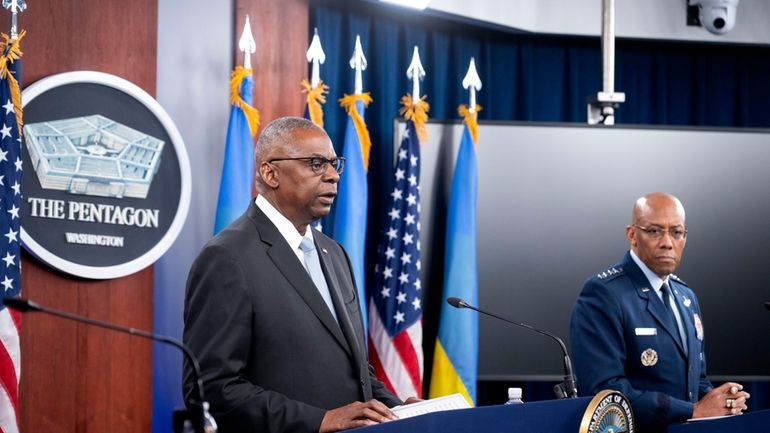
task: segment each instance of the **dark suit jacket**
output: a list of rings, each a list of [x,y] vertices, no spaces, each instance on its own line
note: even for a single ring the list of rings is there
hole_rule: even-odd
[[[363,328],[355,284],[347,255],[339,244],[315,230],[313,234],[340,325],[337,324],[307,272],[278,230],[259,208],[252,202],[245,214],[225,229],[205,246],[191,268],[186,289],[184,317],[184,341],[200,359],[206,397],[222,432],[316,432],[326,410],[375,398],[390,406],[401,404],[373,375],[366,357]],[[188,406],[196,397],[191,368],[186,362],[184,370],[184,391]]]
[[[571,347],[581,395],[591,395],[603,389],[614,389],[623,392],[631,401],[638,425],[644,431],[658,430],[671,423],[684,421],[692,415],[693,403],[713,388],[706,376],[706,366],[700,308],[695,294],[680,280],[672,275],[668,280],[681,317],[687,337],[688,350],[686,355],[675,322],[666,319],[664,306],[642,271],[627,252],[621,262],[589,279],[585,284],[573,310],[571,324]],[[638,335],[648,333],[655,329],[655,335]],[[645,351],[648,356],[642,362],[642,356]],[[652,351],[658,358],[653,362]]]

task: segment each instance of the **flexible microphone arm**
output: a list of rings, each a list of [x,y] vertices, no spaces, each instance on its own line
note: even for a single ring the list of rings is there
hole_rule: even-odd
[[[576,385],[577,380],[573,372],[571,361],[566,347],[563,341],[557,336],[549,332],[540,330],[528,324],[517,322],[477,308],[456,297],[450,297],[446,299],[450,305],[456,308],[467,308],[477,312],[517,326],[522,327],[554,339],[560,346],[563,353],[564,361],[564,381],[554,386],[554,392],[558,398],[577,398],[578,395]]]
[[[174,346],[181,350],[192,365],[195,376],[198,393],[202,408],[202,423],[198,429],[202,428],[204,433],[215,433],[218,429],[215,421],[208,412],[209,404],[205,401],[202,377],[198,360],[187,346],[181,342],[173,338],[167,336],[155,334],[135,328],[121,326],[62,311],[45,307],[33,301],[22,298],[13,298],[7,297],[2,300],[5,306],[23,313],[32,312],[40,312],[79,322],[157,341]]]

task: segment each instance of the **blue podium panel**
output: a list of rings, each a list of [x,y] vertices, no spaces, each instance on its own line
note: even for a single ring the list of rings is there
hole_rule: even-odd
[[[770,410],[763,410],[742,415],[710,420],[698,421],[682,424],[672,426],[668,428],[668,433],[721,433],[730,432],[753,433],[762,433],[770,431]]]
[[[582,398],[531,402],[515,405],[492,406],[469,409],[436,412],[424,415],[353,430],[368,433],[464,433],[473,432],[496,433],[517,433],[572,432],[577,433],[585,410],[591,400],[590,396]]]

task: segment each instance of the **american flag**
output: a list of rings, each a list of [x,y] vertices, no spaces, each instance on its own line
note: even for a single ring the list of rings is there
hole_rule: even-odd
[[[408,122],[405,135],[399,147],[394,175],[394,188],[390,196],[385,230],[378,248],[378,256],[376,268],[376,283],[371,298],[369,312],[369,357],[378,378],[384,382],[389,389],[402,399],[412,396],[422,397],[423,358],[422,347],[422,324],[419,235],[420,231],[420,159],[419,142],[413,122]]]
[[[20,52],[18,48],[18,39],[10,43],[6,37],[5,43],[0,44],[0,86],[0,111],[2,127],[0,131],[0,235],[0,273],[3,297],[17,297],[20,292],[20,221],[22,164],[19,128],[21,114],[18,78],[16,74]],[[0,432],[5,433],[18,432],[18,389],[20,370],[20,359],[19,338],[20,322],[19,313],[0,305]]]

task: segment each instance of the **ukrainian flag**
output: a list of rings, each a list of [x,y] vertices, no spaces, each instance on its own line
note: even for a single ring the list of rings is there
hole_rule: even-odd
[[[367,170],[371,143],[369,133],[363,119],[364,109],[372,100],[368,92],[362,94],[346,95],[340,99],[340,105],[346,109],[349,116],[346,127],[343,155],[346,159],[345,171],[341,177],[338,187],[338,196],[332,236],[336,240],[342,245],[349,255],[357,288],[362,316],[364,320],[364,335],[366,335],[367,319],[367,304],[364,273],[365,245],[367,222],[368,198]]]
[[[459,112],[465,117],[465,124],[453,177],[448,208],[446,238],[444,288],[443,299],[458,297],[473,305],[477,305],[478,291],[476,253],[477,162],[475,147],[477,136],[476,109],[472,114],[462,105]],[[478,315],[454,308],[443,301],[440,316],[438,336],[436,342],[429,394],[431,398],[457,393],[461,393],[472,406],[476,403],[476,391],[478,350]]]

